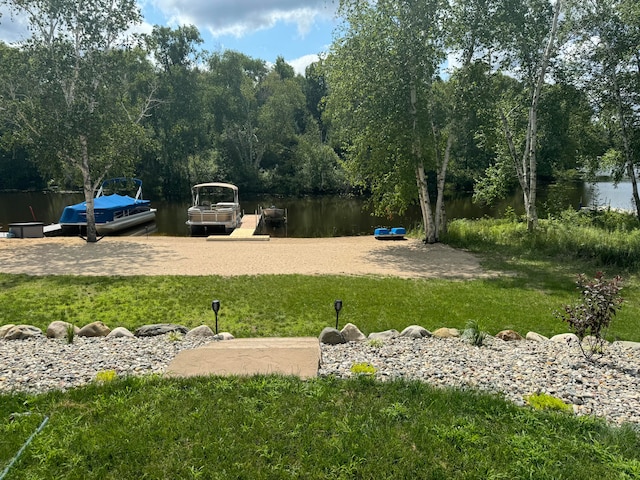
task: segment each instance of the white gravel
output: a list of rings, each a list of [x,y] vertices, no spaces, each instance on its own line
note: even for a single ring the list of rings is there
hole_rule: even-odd
[[[333,346],[321,345],[322,356],[319,376],[352,377],[351,367],[356,363],[369,363],[376,368],[375,377],[381,381],[399,378],[420,380],[436,386],[472,387],[491,392],[500,392],[518,405],[523,405],[528,394],[543,392],[555,396],[572,405],[577,415],[597,415],[615,423],[630,422],[640,426],[640,395],[639,382],[640,350],[614,344],[609,346],[604,357],[593,363],[585,360],[577,347],[551,342],[510,342],[489,338],[485,347],[474,347],[458,338],[443,339],[432,337],[415,340],[402,338],[385,340],[381,346],[373,346],[368,341]],[[178,351],[203,345],[208,340],[196,339],[172,341],[170,335],[141,338],[95,338],[77,337],[72,345],[60,340],[42,338],[27,340],[0,340],[0,392],[18,391],[36,393],[85,385],[94,380],[98,371],[113,370],[120,376],[131,375],[162,374]]]

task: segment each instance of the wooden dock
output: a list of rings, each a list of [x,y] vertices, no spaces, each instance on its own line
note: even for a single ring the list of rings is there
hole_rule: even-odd
[[[260,235],[256,234],[260,216],[256,214],[248,215],[245,214],[242,218],[242,224],[238,227],[229,235],[211,235],[207,237],[207,241],[268,241],[271,237],[268,235]]]

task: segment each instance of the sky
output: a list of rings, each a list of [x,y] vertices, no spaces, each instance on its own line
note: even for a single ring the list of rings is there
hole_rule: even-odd
[[[231,0],[138,0],[145,22],[136,29],[148,33],[155,24],[175,28],[181,25],[195,25],[204,41],[201,47],[211,52],[221,52],[228,49],[241,52],[251,57],[274,63],[278,56],[282,56],[298,73],[303,74],[306,66],[316,60],[319,54],[327,51],[332,40],[332,32],[336,25],[335,12],[336,5],[335,0]],[[10,43],[18,41],[27,35],[26,27],[21,18],[14,18],[4,9],[0,24],[0,40]]]

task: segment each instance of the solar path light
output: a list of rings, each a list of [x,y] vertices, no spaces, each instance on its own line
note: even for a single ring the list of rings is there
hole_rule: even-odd
[[[342,308],[342,300],[335,300],[334,305],[334,306],[336,313],[336,329],[338,329],[339,319],[339,313]]]
[[[213,310],[215,314],[215,333],[217,336],[218,332],[218,314],[220,307],[220,301],[218,300],[213,300],[211,305]]]

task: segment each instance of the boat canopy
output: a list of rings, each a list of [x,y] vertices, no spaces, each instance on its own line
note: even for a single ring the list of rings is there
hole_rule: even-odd
[[[149,206],[150,200],[145,200],[135,199],[127,195],[111,194],[112,195],[101,196],[94,199],[94,210],[96,223],[103,223],[113,221],[115,213],[143,206]],[[65,224],[86,223],[86,202],[82,202],[77,204],[65,207],[59,221],[60,224]]]

